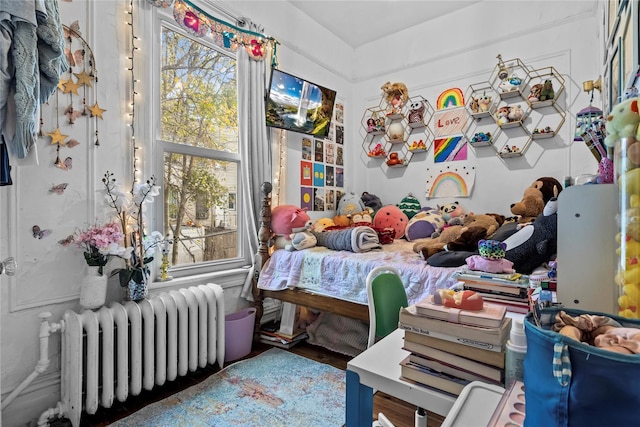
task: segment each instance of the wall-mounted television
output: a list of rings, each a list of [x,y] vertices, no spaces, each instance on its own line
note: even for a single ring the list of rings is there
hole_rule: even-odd
[[[327,136],[333,112],[336,92],[274,68],[272,72],[269,91],[266,102],[266,126],[273,127],[312,135],[322,139]]]

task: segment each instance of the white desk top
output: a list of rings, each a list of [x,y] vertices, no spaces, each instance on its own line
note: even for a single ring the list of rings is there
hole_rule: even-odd
[[[398,329],[393,332],[347,363],[347,369],[358,374],[360,379],[360,383],[412,404],[443,416],[447,415],[457,398],[450,395],[441,393],[423,386],[414,384],[400,379],[401,373],[400,362],[409,355],[408,351],[402,349],[403,345],[404,330]]]

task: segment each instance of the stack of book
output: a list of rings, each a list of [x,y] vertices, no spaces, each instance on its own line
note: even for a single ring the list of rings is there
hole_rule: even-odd
[[[294,332],[294,334],[284,334],[280,332],[276,332],[266,331],[262,329],[260,331],[260,342],[261,342],[278,347],[287,349],[290,348],[308,337],[308,335],[305,330],[299,330]]]
[[[401,362],[401,372],[402,378],[458,396],[466,384],[472,381],[480,381],[500,385],[504,382],[505,346],[511,327],[511,319],[505,316],[506,310],[504,306],[487,303],[481,312],[467,312],[459,309],[454,315],[449,312],[455,311],[439,305],[435,310],[429,299],[401,310],[399,322],[399,327],[405,330],[404,347],[411,354]]]
[[[469,270],[463,270],[456,274],[455,278],[463,284],[463,289],[475,291],[482,296],[485,301],[492,302],[504,305],[508,311],[526,314],[529,310],[529,302],[528,298],[529,288],[529,277],[518,273],[505,274],[491,273]]]

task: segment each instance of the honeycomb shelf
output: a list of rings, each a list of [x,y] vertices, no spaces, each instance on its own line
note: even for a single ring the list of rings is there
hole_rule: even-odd
[[[557,136],[566,119],[566,110],[563,105],[565,88],[565,81],[561,74],[553,67],[531,68],[518,58],[503,61],[501,55],[497,55],[498,63],[492,71],[487,81],[471,84],[467,90],[467,111],[474,120],[464,128],[464,134],[473,147],[493,146],[499,156],[503,158],[520,157],[524,155],[534,140],[548,139]],[[478,102],[482,97],[488,97],[483,102],[490,107],[481,109]],[[479,136],[490,133],[493,137],[488,141]]]

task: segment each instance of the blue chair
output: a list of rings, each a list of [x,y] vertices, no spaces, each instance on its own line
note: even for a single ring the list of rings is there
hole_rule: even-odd
[[[369,328],[368,347],[370,347],[376,342],[376,337],[381,338],[386,336],[398,328],[400,308],[409,306],[404,285],[397,269],[389,266],[380,266],[371,270],[367,277],[366,282],[368,299],[369,319]]]

